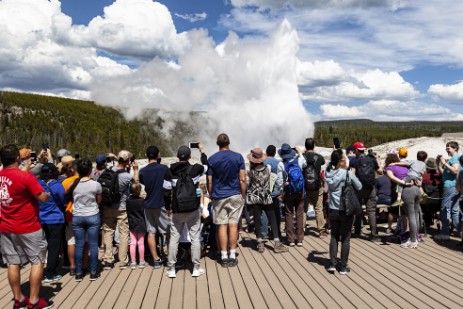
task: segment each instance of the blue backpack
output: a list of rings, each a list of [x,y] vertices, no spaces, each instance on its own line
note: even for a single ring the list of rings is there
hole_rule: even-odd
[[[287,180],[285,186],[285,193],[294,194],[300,193],[303,192],[304,186],[304,177],[301,169],[298,163],[298,158],[297,158],[285,163],[285,169],[287,176]]]

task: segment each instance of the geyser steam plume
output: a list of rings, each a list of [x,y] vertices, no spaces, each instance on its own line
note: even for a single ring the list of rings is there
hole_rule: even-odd
[[[98,81],[92,89],[93,100],[106,104],[128,107],[127,116],[132,117],[141,114],[144,108],[156,108],[172,111],[205,111],[209,120],[197,124],[202,139],[209,147],[213,147],[216,135],[222,132],[229,134],[234,149],[244,152],[256,146],[265,147],[269,144],[280,146],[284,141],[293,144],[302,144],[305,138],[313,134],[313,124],[310,116],[302,104],[297,85],[297,53],[299,46],[299,40],[297,34],[288,21],[284,20],[268,38],[240,38],[232,31],[223,43],[216,45],[205,30],[193,30],[188,32],[189,48],[180,54],[176,62],[155,59],[133,71],[129,74]]]

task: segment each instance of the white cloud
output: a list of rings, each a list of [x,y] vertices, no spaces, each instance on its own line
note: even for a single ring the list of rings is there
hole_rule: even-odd
[[[380,7],[387,6],[394,9],[402,5],[400,0],[371,0],[367,1],[361,0],[303,0],[305,1],[297,0],[231,0],[232,4],[237,7],[255,7],[261,10],[279,10],[290,7],[294,9],[309,8],[317,8],[324,7],[344,9],[344,8],[373,7]]]
[[[406,82],[397,72],[383,72],[378,69],[362,71],[348,70],[343,69],[340,64],[331,60],[329,61],[300,62],[298,67],[299,75],[298,81],[301,94],[304,100],[328,102],[343,102],[352,100],[367,99],[373,100],[378,99],[407,98],[410,99],[418,96],[419,94],[410,83]]]
[[[459,103],[463,101],[463,81],[456,84],[451,85],[439,84],[435,84],[430,86],[428,90],[428,94],[434,95],[441,99],[451,102]]]
[[[387,71],[399,71],[408,70],[418,63],[425,62],[436,64],[453,64],[461,66],[463,62],[463,34],[460,30],[463,26],[463,4],[454,2],[450,6],[447,0],[440,0],[424,2],[408,1],[320,1],[316,0],[302,1],[234,0],[235,8],[221,20],[221,25],[239,32],[250,33],[265,33],[272,24],[286,17],[297,30],[301,40],[300,59],[307,61],[326,61],[332,59],[346,67],[358,69],[379,69]],[[249,5],[257,6],[261,9],[249,8]],[[270,16],[268,10],[272,10]]]
[[[101,49],[107,52],[115,55],[151,59],[157,56],[164,57],[175,57],[190,45],[184,33],[177,33],[170,13],[166,6],[160,3],[149,0],[117,0],[112,4],[104,8],[104,15],[96,17],[90,21],[88,27],[72,27],[71,31],[61,31],[63,38],[69,42],[76,42]]]
[[[203,13],[187,14],[181,14],[175,13],[174,15],[179,18],[186,20],[192,23],[205,20],[207,17],[207,13],[205,12],[201,12]]]
[[[415,101],[381,100],[371,101],[365,104],[356,106],[350,106],[338,104],[322,104],[320,107],[322,119],[369,119],[377,121],[408,121],[419,120],[436,121],[463,120],[463,114],[453,112],[449,109],[435,104],[428,104]],[[452,113],[452,119],[448,117]]]

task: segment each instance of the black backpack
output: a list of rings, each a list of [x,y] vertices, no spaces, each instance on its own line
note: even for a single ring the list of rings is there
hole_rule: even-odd
[[[196,186],[193,181],[190,175],[191,170],[193,166],[190,165],[185,173],[180,174],[180,175],[173,190],[173,213],[180,213],[191,212],[199,209],[200,204],[200,197],[197,196],[196,190]]]
[[[101,205],[111,207],[116,203],[120,201],[121,197],[119,185],[119,174],[124,173],[126,170],[119,170],[115,171],[111,169],[106,169],[100,176],[97,181],[101,184],[102,188],[102,200]]]
[[[363,156],[359,156],[357,162],[356,175],[359,179],[363,186],[370,188],[374,187],[375,183],[375,174],[374,165],[372,159],[362,155]]]
[[[342,207],[345,211],[348,216],[354,215],[356,216],[361,215],[363,211],[357,196],[355,189],[352,184],[349,177],[349,172],[347,170],[346,174],[346,177],[344,187],[342,188],[341,199],[341,205]]]
[[[307,165],[304,171],[305,187],[306,191],[317,191],[321,188],[320,171],[317,169],[316,164],[318,157],[319,156],[315,155],[310,159],[307,159]]]

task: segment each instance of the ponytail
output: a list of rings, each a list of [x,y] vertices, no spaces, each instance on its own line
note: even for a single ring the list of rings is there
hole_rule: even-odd
[[[336,168],[337,164],[341,161],[343,157],[343,153],[342,149],[337,149],[333,151],[331,155],[330,162],[327,168],[327,171],[331,171],[331,170]]]

